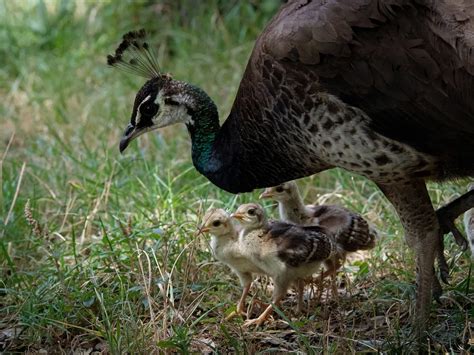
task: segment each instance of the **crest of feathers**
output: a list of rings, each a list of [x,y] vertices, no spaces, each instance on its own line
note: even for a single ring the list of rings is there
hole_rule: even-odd
[[[108,65],[118,68],[124,71],[144,77],[149,79],[168,76],[161,73],[157,59],[149,44],[146,40],[147,34],[143,28],[137,31],[131,31],[122,36],[122,42],[121,42],[113,55],[107,55],[107,61]]]

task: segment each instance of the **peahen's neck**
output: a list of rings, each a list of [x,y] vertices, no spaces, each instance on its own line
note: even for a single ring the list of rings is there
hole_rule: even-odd
[[[243,103],[235,104],[226,121],[220,127],[217,108],[214,103],[204,91],[194,86],[188,84],[183,96],[189,96],[192,105],[188,105],[188,113],[189,117],[186,123],[192,142],[192,157],[193,163],[197,170],[215,185],[222,189],[232,193],[250,192],[254,189],[277,185],[283,182],[299,178],[307,174],[307,162],[301,153],[296,159],[294,153],[289,154],[288,140],[284,140],[285,134],[281,133],[274,135],[275,129],[259,116],[261,112],[252,110]],[[252,122],[251,128],[242,123],[246,121]],[[323,163],[319,162],[322,168],[327,168]],[[302,151],[307,152],[304,145]],[[280,156],[284,158],[275,159]]]
[[[192,140],[192,157],[193,163],[197,170],[214,184],[219,187],[229,192],[235,193],[252,190],[255,186],[250,186],[243,176],[241,163],[242,155],[242,151],[239,138],[239,134],[235,125],[235,121],[228,118],[222,127],[219,124],[218,112],[215,104],[205,92],[199,88],[188,84],[186,92],[192,102],[188,109],[188,113],[190,117],[186,124]]]
[[[213,154],[214,144],[220,128],[217,108],[214,103],[204,91],[194,86],[189,85],[188,93],[193,99],[195,108],[189,111],[191,119],[186,125],[190,134],[192,142],[192,159],[194,164],[198,171],[207,176],[207,173],[217,170],[220,166],[219,162],[211,158]]]

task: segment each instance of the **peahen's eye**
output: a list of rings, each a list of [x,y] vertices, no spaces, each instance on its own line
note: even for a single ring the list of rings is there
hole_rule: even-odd
[[[140,107],[140,112],[142,116],[153,117],[157,112],[160,106],[152,102],[144,102]]]
[[[285,189],[281,186],[277,186],[275,190],[277,191],[275,192],[282,193],[284,190]]]
[[[250,209],[247,211],[248,215],[253,216],[256,214],[256,210],[254,209]]]
[[[219,227],[221,224],[221,222],[219,221],[215,221],[211,224],[215,227]]]

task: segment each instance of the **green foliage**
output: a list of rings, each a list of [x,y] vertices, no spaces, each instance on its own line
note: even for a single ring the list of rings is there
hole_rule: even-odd
[[[141,353],[157,351],[186,352],[210,351],[248,353],[269,349],[337,352],[390,350],[398,351],[406,345],[405,334],[414,287],[413,257],[403,241],[401,228],[390,206],[371,182],[336,169],[304,180],[300,185],[308,201],[339,203],[362,213],[380,230],[381,238],[377,247],[360,261],[348,264],[339,280],[346,282],[339,300],[329,298],[326,289],[316,289],[304,316],[293,316],[291,296],[275,317],[281,320],[258,331],[241,329],[242,320],[223,321],[227,310],[233,308],[241,290],[235,277],[223,266],[213,261],[206,237],[195,234],[204,210],[213,205],[233,210],[240,203],[257,200],[258,192],[234,197],[218,189],[197,173],[191,164],[189,139],[184,127],[174,127],[139,138],[122,157],[118,152],[118,140],[128,121],[134,95],[142,80],[112,70],[105,65],[105,56],[113,50],[124,32],[143,27],[151,30],[163,70],[202,87],[215,100],[223,120],[229,110],[255,39],[278,6],[278,1],[137,1],[91,2],[59,0],[16,1],[0,0],[0,188],[0,351],[106,350],[112,353]],[[450,240],[446,248],[453,266],[452,285],[447,288],[447,304],[434,313],[438,325],[432,332],[433,343],[440,352],[467,349],[465,324],[472,315],[472,284],[468,256],[461,254]],[[439,205],[464,190],[465,181],[446,185],[431,184],[432,199]],[[252,290],[253,295],[268,301],[268,283],[261,279]]]

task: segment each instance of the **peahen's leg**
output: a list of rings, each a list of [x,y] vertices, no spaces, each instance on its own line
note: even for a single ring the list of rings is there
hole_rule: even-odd
[[[457,217],[469,209],[474,207],[474,190],[471,190],[466,193],[440,208],[436,212],[439,220],[442,233],[444,234],[452,232],[457,244],[463,248],[463,250],[466,250],[468,246],[468,242],[459,230],[455,227],[454,221]]]
[[[432,291],[435,276],[434,271],[434,260],[440,248],[440,228],[437,217],[430,200],[424,180],[417,180],[404,183],[397,185],[379,185],[381,189],[396,209],[405,230],[405,237],[408,245],[414,250],[416,257],[416,307],[414,317],[414,326],[418,336],[422,336],[425,329],[426,329],[430,311]]]

